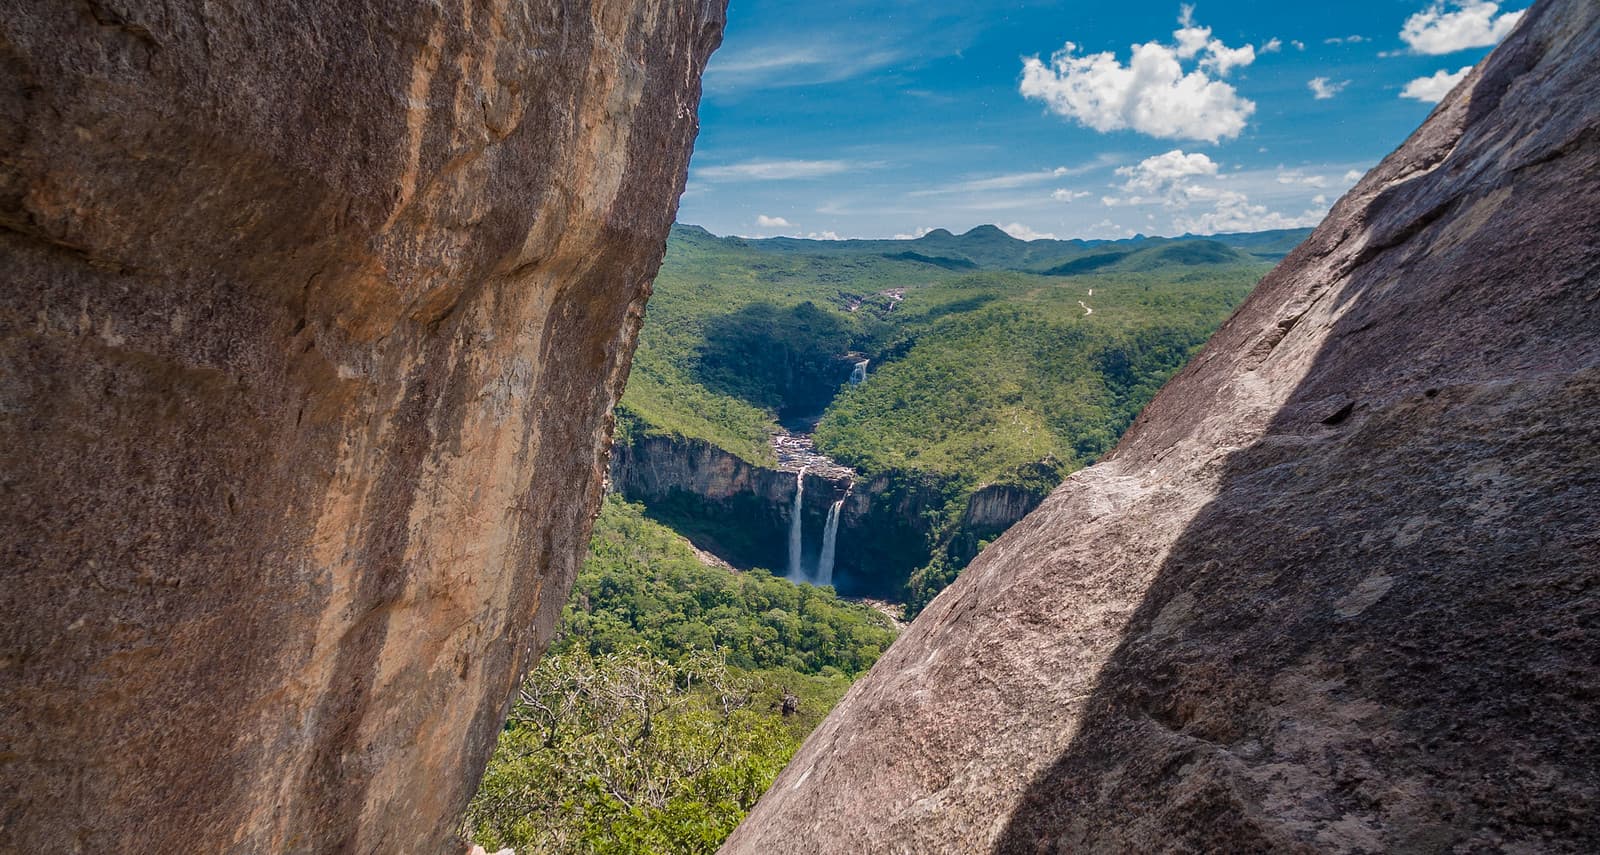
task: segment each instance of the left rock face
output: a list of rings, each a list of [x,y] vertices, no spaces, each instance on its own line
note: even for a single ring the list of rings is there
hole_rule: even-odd
[[[0,777],[0,837],[24,851],[436,852],[448,849],[519,677],[547,642],[583,549],[601,486],[610,420],[695,137],[700,71],[719,41],[726,0],[461,0],[313,0],[216,4],[89,0],[83,3],[0,3],[0,550]]]

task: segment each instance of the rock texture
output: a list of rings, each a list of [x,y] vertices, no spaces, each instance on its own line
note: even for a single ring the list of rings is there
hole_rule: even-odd
[[[896,852],[1600,852],[1600,285],[1600,5],[1590,0],[1540,0],[1511,37],[1459,86],[1415,136],[1364,179],[1155,400],[1107,462],[1076,474],[1039,509],[992,546],[912,626],[810,739],[727,846],[727,853]]]
[[[724,0],[301,0],[295,3],[6,0],[0,3],[0,367],[0,778],[0,849],[35,852],[446,852],[519,677],[548,640],[585,542],[603,480],[610,408],[621,388],[650,281],[659,265],[695,133],[700,71],[720,39]]]
[[[960,522],[964,528],[1001,533],[1022,519],[1040,504],[1040,498],[1028,489],[1002,484],[985,486],[974,493],[969,500]]]

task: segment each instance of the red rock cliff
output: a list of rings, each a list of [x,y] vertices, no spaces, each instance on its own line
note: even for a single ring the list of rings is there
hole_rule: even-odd
[[[695,133],[700,73],[720,37],[725,0],[393,0],[212,3],[88,0],[0,3],[0,531],[5,576],[0,588],[0,848],[34,852],[424,852],[445,850],[492,747],[515,683],[547,642],[582,552],[601,487],[611,405],[621,390],[648,288],[662,256]]]
[[[1043,506],[994,544],[926,610],[807,742],[724,850],[729,853],[1212,852],[1600,852],[1600,189],[1600,5],[1592,0],[1540,0],[1515,34],[1461,84],[1414,137],[1364,179],[1153,402],[1108,461],[1072,476]]]

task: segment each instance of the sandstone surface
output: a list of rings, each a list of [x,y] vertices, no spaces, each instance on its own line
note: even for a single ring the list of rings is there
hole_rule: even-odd
[[[726,0],[300,0],[290,3],[0,0],[0,555],[0,850],[24,852],[440,852],[455,849],[455,826],[489,755],[517,680],[548,641],[583,550],[602,485],[611,417],[693,147],[703,65],[720,40]]]
[[[1600,852],[1600,288],[1600,5],[1590,0],[1539,0],[1513,35],[1454,91],[1415,135],[1360,182],[1149,407],[1107,461],[1075,474],[1036,511],[994,544],[926,610],[813,735],[725,848],[725,853],[1140,852]]]

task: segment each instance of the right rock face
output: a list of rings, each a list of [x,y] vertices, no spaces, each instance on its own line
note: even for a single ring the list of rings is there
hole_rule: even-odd
[[[1407,143],[1358,185],[1154,402],[1108,461],[1074,476],[945,591],[814,734],[724,850],[732,853],[1054,851],[1600,851],[1600,352],[1600,7],[1591,0],[1545,0]]]

